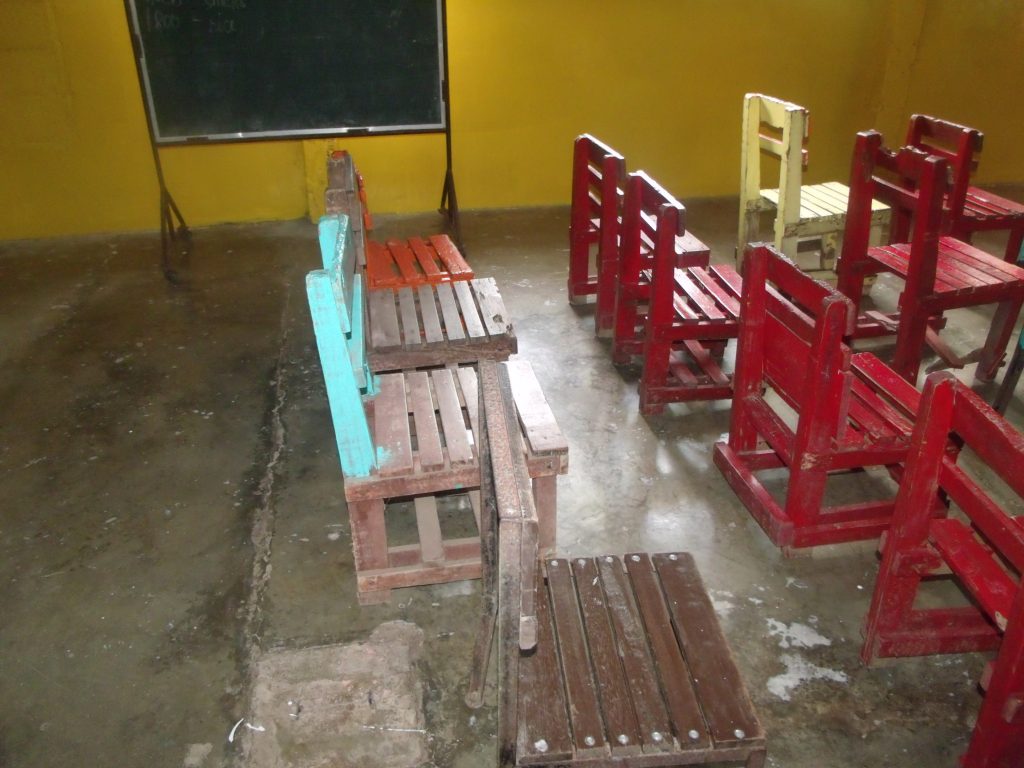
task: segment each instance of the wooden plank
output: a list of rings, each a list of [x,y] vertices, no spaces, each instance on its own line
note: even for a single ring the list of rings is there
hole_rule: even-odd
[[[436,496],[419,496],[414,499],[414,506],[419,537],[422,560],[424,564],[435,564],[445,561],[445,553],[442,541],[442,535],[437,512]]]
[[[654,567],[648,554],[629,554],[624,559],[632,584],[662,685],[662,689],[674,730],[678,736],[680,749],[701,749],[710,746],[710,739],[690,673],[677,641]]]
[[[530,449],[535,453],[548,453],[568,450],[568,445],[543,394],[529,362],[525,360],[510,360],[504,364],[507,368],[520,421]]]
[[[725,319],[725,315],[719,311],[712,300],[687,271],[681,270],[675,270],[675,280],[677,287],[686,294],[700,310],[702,315],[702,320],[709,322],[720,322]]]
[[[430,285],[423,285],[416,288],[419,304],[419,309],[423,324],[424,336],[427,344],[440,344],[445,340],[437,310],[434,288]]]
[[[563,672],[574,748],[577,752],[603,752],[606,747],[603,723],[597,689],[591,671],[588,647],[575,593],[569,562],[563,559],[552,559],[547,562],[547,582],[556,629],[558,654]]]
[[[519,679],[517,753],[518,764],[527,765],[531,762],[569,760],[573,754],[564,688],[556,652],[556,643],[548,599],[545,593],[537,602],[538,637],[536,651],[519,656]]]
[[[439,409],[444,440],[447,447],[449,460],[453,466],[471,463],[473,459],[473,450],[469,440],[462,410],[452,374],[448,368],[430,372]]]
[[[397,293],[402,323],[402,336],[405,347],[414,347],[421,345],[421,331],[417,313],[415,296],[411,287],[403,286]]]
[[[400,348],[402,344],[397,311],[395,305],[393,291],[388,288],[368,291],[371,345],[377,350],[382,350]]]
[[[474,368],[467,366],[460,366],[455,369],[465,406],[469,416],[471,430],[475,440],[481,429],[478,408],[479,391],[478,386],[478,377]]]
[[[666,595],[669,611],[690,670],[713,741],[717,746],[738,745],[747,739],[763,737],[763,732],[703,585],[692,556],[687,553],[654,555],[653,560]]]
[[[431,244],[453,280],[464,279],[470,279],[474,276],[472,268],[467,263],[450,238],[446,235],[436,235],[429,238]]]
[[[575,577],[593,671],[601,698],[602,714],[611,742],[608,746],[615,749],[617,754],[640,753],[640,735],[636,716],[632,708],[629,692],[630,683],[626,676],[620,659],[608,613],[605,596],[600,584],[598,565],[593,558],[577,558],[572,561],[572,569]],[[595,746],[605,745],[604,734],[597,734],[595,738]],[[625,746],[618,739],[619,734],[625,736]]]
[[[403,374],[387,374],[378,377],[379,392],[374,401],[374,443],[382,457],[380,461],[379,473],[384,476],[392,476],[410,473],[413,469],[412,452],[406,396],[405,378]]]
[[[981,543],[964,523],[956,519],[939,519],[930,521],[929,538],[949,566],[992,621],[1004,632],[1012,610],[1012,604],[1018,588],[1005,569],[997,564],[991,549]]]
[[[657,673],[629,583],[621,562],[616,558],[603,557],[598,560],[600,582],[604,590],[625,673],[630,682],[630,693],[634,711],[637,717],[640,743],[644,752],[658,752],[668,748],[663,734],[671,733],[667,710],[661,694]]]
[[[453,286],[465,326],[466,333],[470,339],[483,339],[486,335],[469,283],[465,281],[456,281]]]
[[[418,263],[407,243],[396,239],[387,240],[386,246],[399,270],[402,278],[402,285],[416,285],[427,281],[418,267]]]
[[[431,391],[427,374],[422,371],[405,373],[408,401],[413,417],[417,441],[417,452],[421,469],[427,471],[443,468],[444,459]]]
[[[457,304],[451,285],[447,283],[442,283],[435,286],[436,294],[439,301],[444,322],[444,329],[448,341],[452,343],[465,343],[466,338]]]
[[[428,283],[435,284],[444,281],[446,277],[444,273],[438,268],[437,262],[432,247],[428,245],[419,237],[414,237],[409,239],[408,243],[421,269],[422,269]]]
[[[401,281],[394,268],[391,255],[383,243],[371,240],[367,244],[367,260],[366,269],[368,288],[373,289],[400,285]]]
[[[512,324],[494,279],[490,278],[475,278],[471,283],[479,305],[483,322],[488,334],[492,336],[511,335],[512,331]]]

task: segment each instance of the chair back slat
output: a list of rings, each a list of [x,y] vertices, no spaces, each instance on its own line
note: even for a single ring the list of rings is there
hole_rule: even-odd
[[[936,155],[946,160],[951,170],[952,182],[948,195],[946,207],[951,218],[958,218],[962,213],[971,176],[977,169],[979,162],[978,154],[982,151],[985,136],[976,129],[926,115],[916,114],[910,118],[905,144],[930,154]]]
[[[337,231],[334,247],[322,252],[327,268],[311,271],[306,278],[307,294],[343,472],[348,477],[367,477],[377,466],[376,452],[362,402],[361,387],[372,393],[374,380],[367,366],[364,318],[365,311],[361,276],[345,266],[349,259],[354,260],[351,244],[351,230],[348,217],[340,214],[320,220],[321,247]]]

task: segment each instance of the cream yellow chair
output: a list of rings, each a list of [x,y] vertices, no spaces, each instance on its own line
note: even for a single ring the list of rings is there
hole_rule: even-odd
[[[804,146],[808,133],[808,111],[801,106],[762,94],[750,93],[744,98],[739,229],[737,259],[741,258],[747,243],[759,240],[759,216],[762,211],[776,210],[773,241],[774,247],[817,278],[835,279],[834,270],[839,238],[844,228],[849,194],[847,184],[832,182],[801,186],[802,169],[807,164],[807,151]],[[763,154],[779,159],[779,188],[761,188],[761,158]],[[881,229],[888,217],[888,207],[876,201],[872,206],[872,244],[881,243]],[[820,240],[820,249],[811,256],[797,254],[800,239]]]

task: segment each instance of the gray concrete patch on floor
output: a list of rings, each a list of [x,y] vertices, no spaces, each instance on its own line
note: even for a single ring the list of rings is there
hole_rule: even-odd
[[[417,664],[423,645],[423,631],[410,622],[394,621],[379,625],[364,642],[296,649],[281,649],[264,654],[255,664],[251,711],[234,732],[248,740],[246,768],[418,768],[428,761],[428,738],[423,707],[423,681]]]

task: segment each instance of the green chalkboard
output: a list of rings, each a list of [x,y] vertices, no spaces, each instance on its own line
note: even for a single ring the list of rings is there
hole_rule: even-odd
[[[369,132],[394,133],[445,130],[444,89],[443,0],[125,0],[146,101],[158,145],[200,140],[231,140]]]

